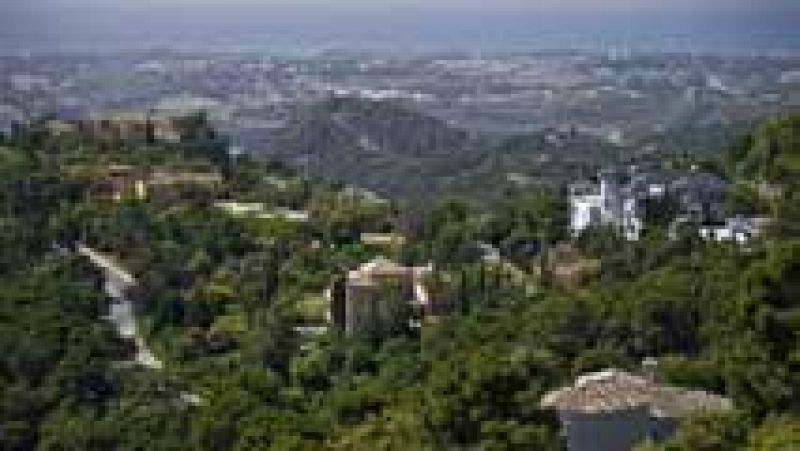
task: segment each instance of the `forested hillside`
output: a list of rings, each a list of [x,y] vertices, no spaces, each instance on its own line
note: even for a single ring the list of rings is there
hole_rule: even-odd
[[[425,205],[360,197],[332,183],[312,180],[280,165],[226,156],[221,141],[199,117],[181,144],[96,145],[67,134],[52,136],[37,127],[0,143],[2,253],[0,279],[0,448],[9,450],[208,449],[395,449],[562,449],[564,445],[554,413],[539,407],[543,395],[587,372],[612,367],[637,371],[643,358],[657,358],[659,377],[666,382],[716,392],[731,398],[735,408],[729,412],[687,417],[670,441],[641,448],[670,450],[795,449],[800,443],[800,122],[792,116],[771,121],[754,130],[716,163],[736,187],[728,202],[773,219],[766,235],[745,245],[701,241],[695,234],[669,241],[663,225],[655,224],[640,242],[624,242],[602,229],[571,242],[566,231],[567,208],[563,193],[543,187],[512,190],[490,205],[441,198]],[[436,283],[455,305],[450,314],[394,333],[346,336],[333,329],[309,335],[300,326],[325,325],[323,292],[336,277],[379,254],[415,266],[431,262]],[[131,363],[132,343],[118,338],[104,318],[107,308],[100,275],[72,250],[79,241],[109,254],[136,276],[139,284],[134,294],[137,322],[165,368],[152,370]],[[145,197],[134,189],[105,196],[105,183],[123,166],[131,173],[179,175],[188,170],[221,175],[214,183],[153,184]],[[303,211],[309,219],[300,221],[277,215],[237,217],[217,207],[220,200],[254,203],[267,212]],[[366,131],[377,145],[395,142],[391,164],[415,160],[415,138],[392,141],[392,130]],[[401,247],[381,250],[362,243],[361,233],[393,232],[406,237]],[[558,249],[564,249],[587,270],[579,278],[562,281]],[[464,135],[431,129],[444,149],[458,149]],[[325,139],[354,141],[328,123],[347,116],[344,109],[327,118]],[[488,262],[482,249],[489,245],[500,250],[500,262]],[[353,158],[352,169],[368,163]],[[361,142],[361,154],[374,143]]]
[[[281,161],[319,177],[339,182],[354,184],[392,197],[415,198],[421,193],[460,194],[483,200],[496,200],[508,189],[523,184],[556,187],[575,179],[593,174],[599,167],[627,160],[646,159],[651,162],[657,155],[637,155],[635,146],[631,144],[617,145],[609,143],[602,137],[571,130],[545,129],[537,132],[508,137],[475,135],[443,120],[437,119],[400,102],[387,102],[335,97],[326,101],[307,105],[299,109],[286,126],[267,142],[247,143],[257,156]]]

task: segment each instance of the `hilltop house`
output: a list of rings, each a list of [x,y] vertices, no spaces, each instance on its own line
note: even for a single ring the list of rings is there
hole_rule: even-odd
[[[310,213],[302,210],[293,210],[285,208],[270,208],[262,203],[246,202],[239,202],[227,200],[221,200],[214,203],[215,207],[236,218],[271,219],[276,219],[298,223],[308,222],[310,218]]]
[[[92,195],[103,198],[108,198],[119,201],[128,196],[141,200],[145,199],[147,194],[144,171],[133,166],[113,164],[105,168],[105,174],[100,178],[94,181],[91,190]]]
[[[636,444],[646,440],[661,441],[672,435],[680,419],[691,414],[702,411],[724,411],[732,409],[732,403],[729,399],[700,390],[689,390],[657,383],[652,375],[636,375],[615,368],[580,376],[574,384],[548,393],[543,398],[540,404],[542,408],[555,410],[562,425],[562,433],[565,437],[568,451],[624,451],[632,449]]]
[[[569,200],[571,208],[571,220],[570,229],[573,236],[578,236],[586,229],[603,225],[613,226],[627,240],[638,240],[644,228],[644,222],[648,204],[668,200],[675,203],[679,212],[697,223],[718,220],[722,215],[723,203],[727,187],[724,181],[714,175],[694,171],[687,173],[656,171],[651,172],[641,171],[635,165],[623,170],[607,169],[598,174],[599,183],[585,182],[574,183],[569,186]]]
[[[365,245],[381,248],[395,249],[401,247],[406,241],[405,237],[402,235],[394,233],[361,233],[360,238],[360,242]]]
[[[125,141],[144,142],[151,140],[173,143],[180,142],[182,125],[180,118],[164,115],[139,112],[108,112],[92,115],[89,119],[78,121],[78,129],[86,136],[98,141]]]
[[[99,179],[95,181],[92,190],[93,194],[102,197],[106,197],[119,201],[125,198],[147,199],[153,192],[162,191],[169,187],[192,186],[217,187],[223,182],[222,175],[217,171],[202,167],[164,167],[155,169],[138,167],[127,165],[112,164],[105,168],[105,174]]]

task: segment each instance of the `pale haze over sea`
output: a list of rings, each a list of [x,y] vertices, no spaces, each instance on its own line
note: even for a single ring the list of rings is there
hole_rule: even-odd
[[[518,51],[537,50],[595,50],[624,49],[646,51],[680,51],[758,54],[800,54],[800,1],[796,0],[637,0],[494,0],[440,0],[428,2],[417,0],[391,0],[368,2],[363,0],[279,2],[272,0],[231,0],[224,2],[181,0],[123,0],[103,2],[99,0],[4,0],[0,17],[0,50],[4,53],[47,52],[111,52],[161,49],[195,51],[252,51],[290,53],[307,53],[330,49],[409,51],[456,50]]]

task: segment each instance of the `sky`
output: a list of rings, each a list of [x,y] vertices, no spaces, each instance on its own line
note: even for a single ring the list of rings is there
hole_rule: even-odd
[[[500,46],[544,45],[544,36],[560,36],[561,41],[552,40],[552,46],[571,47],[579,38],[588,41],[612,41],[641,43],[647,34],[654,40],[693,35],[695,41],[727,39],[730,47],[752,44],[757,47],[772,39],[776,46],[800,47],[800,0],[285,0],[0,0],[0,48],[35,46],[66,47],[78,43],[86,47],[137,45],[160,45],[178,42],[200,46],[223,43],[276,43],[299,46],[334,41],[348,45],[380,42],[402,46],[412,43],[473,47],[479,42],[494,41]],[[571,36],[572,41],[564,41],[563,36]]]
[[[421,13],[472,12],[497,13],[509,12],[520,13],[595,13],[668,13],[686,11],[750,11],[775,12],[800,11],[797,0],[288,0],[74,0],[3,0],[4,8],[42,14],[55,10],[84,9],[130,11],[151,11],[180,8],[231,10],[268,11],[315,10],[319,12],[354,12],[361,11],[380,12],[411,11]]]

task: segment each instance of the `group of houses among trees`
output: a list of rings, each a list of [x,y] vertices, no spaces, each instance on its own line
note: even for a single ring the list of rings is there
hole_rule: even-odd
[[[679,233],[687,229],[705,239],[717,241],[734,241],[744,243],[760,235],[767,223],[764,217],[747,217],[730,210],[727,200],[730,189],[727,182],[715,174],[701,171],[694,167],[687,171],[653,169],[648,171],[632,164],[625,168],[608,169],[598,172],[598,182],[578,182],[569,185],[569,200],[571,212],[570,231],[575,238],[589,228],[609,226],[627,240],[634,241],[639,240],[649,225],[668,225],[671,237],[675,239]]]

